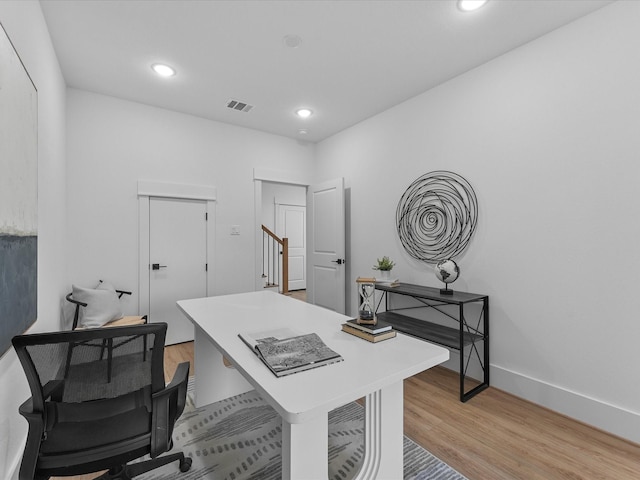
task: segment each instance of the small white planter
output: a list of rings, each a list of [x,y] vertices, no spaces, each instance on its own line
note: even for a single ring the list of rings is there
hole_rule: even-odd
[[[392,272],[389,270],[379,270],[379,278],[384,281],[389,281],[391,277],[390,273]]]

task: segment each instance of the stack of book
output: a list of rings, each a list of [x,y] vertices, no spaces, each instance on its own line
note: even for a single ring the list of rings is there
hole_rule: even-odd
[[[373,343],[392,338],[396,336],[396,332],[391,325],[378,320],[375,325],[358,324],[356,319],[352,319],[341,325],[343,331],[366,340]]]

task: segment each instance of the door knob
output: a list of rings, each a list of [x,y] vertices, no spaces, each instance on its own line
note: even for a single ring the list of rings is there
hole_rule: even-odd
[[[152,264],[152,270],[159,270],[160,268],[164,268],[168,267],[165,265],[161,265],[157,263],[153,263],[155,264]]]
[[[344,262],[346,265],[346,260],[342,259],[338,259],[331,262],[336,263],[339,265],[343,264]]]

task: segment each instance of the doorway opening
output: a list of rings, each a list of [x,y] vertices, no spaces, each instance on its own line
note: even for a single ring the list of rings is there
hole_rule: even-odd
[[[346,248],[345,233],[345,191],[343,178],[333,179],[316,185],[294,173],[254,169],[255,230],[255,291],[263,290],[265,283],[262,274],[263,270],[262,229],[263,207],[263,188],[270,183],[304,186],[306,191],[305,236],[305,258],[304,273],[306,280],[307,302],[325,307],[344,314],[346,305],[345,298],[346,290],[345,279],[346,273],[345,252]]]
[[[307,190],[306,186],[286,184],[273,182],[263,182],[262,189],[262,214],[260,220],[263,228],[274,234],[277,239],[286,239],[286,247],[287,259],[282,257],[285,253],[283,246],[277,242],[269,241],[268,235],[263,236],[262,262],[266,288],[279,288],[280,292],[291,292],[306,289],[306,198]]]

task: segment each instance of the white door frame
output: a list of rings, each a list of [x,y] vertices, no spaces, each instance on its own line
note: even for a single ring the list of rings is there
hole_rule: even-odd
[[[150,222],[149,216],[150,208],[150,197],[202,200],[207,202],[207,211],[210,221],[207,222],[207,263],[209,267],[207,271],[207,296],[212,296],[215,291],[214,276],[215,214],[215,206],[217,195],[216,187],[204,185],[193,185],[144,180],[138,180],[137,190],[139,214],[139,259],[138,274],[139,278],[138,289],[138,314],[147,314],[150,310],[150,297],[149,266]]]
[[[255,291],[263,290],[264,284],[264,280],[261,275],[263,270],[262,233],[261,227],[262,209],[262,182],[267,182],[280,183],[307,187],[312,184],[310,176],[298,172],[284,171],[259,168],[254,168],[254,196],[255,226],[254,230],[255,234]]]

